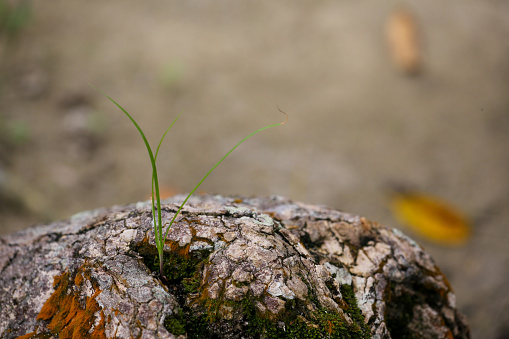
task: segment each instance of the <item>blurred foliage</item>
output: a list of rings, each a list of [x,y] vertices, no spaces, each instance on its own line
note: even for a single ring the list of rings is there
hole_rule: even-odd
[[[7,36],[8,38],[16,36],[29,22],[32,15],[32,11],[30,2],[25,0],[19,1],[0,0],[0,34]]]
[[[87,120],[87,127],[86,125],[88,132],[89,132],[96,135],[101,135],[107,131],[108,125],[108,121],[105,115],[101,112],[94,110],[88,115]]]
[[[172,60],[167,62],[162,68],[159,75],[159,79],[161,83],[164,87],[168,89],[172,88],[182,80],[184,73],[184,64],[180,61],[176,60]]]
[[[7,146],[12,146],[22,144],[29,140],[31,132],[28,124],[22,121],[16,120],[12,121],[8,121],[4,119],[0,116],[0,144],[3,144]]]

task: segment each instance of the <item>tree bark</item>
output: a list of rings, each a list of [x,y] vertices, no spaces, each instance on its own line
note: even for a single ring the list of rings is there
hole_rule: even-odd
[[[384,228],[361,217],[325,207],[293,202],[282,197],[250,198],[203,195],[191,198],[169,232],[165,247],[165,280],[159,277],[150,203],[143,203],[84,212],[64,221],[27,229],[14,234],[0,237],[0,338],[81,338],[380,338],[470,338],[465,317],[458,312],[451,287],[432,259],[420,246],[396,229]],[[184,196],[175,196],[163,204],[163,219],[169,221]]]

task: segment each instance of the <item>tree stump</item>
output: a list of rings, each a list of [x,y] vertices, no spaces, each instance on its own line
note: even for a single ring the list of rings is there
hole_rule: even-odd
[[[469,330],[464,317],[457,310],[452,289],[430,256],[420,246],[397,230],[382,227],[361,217],[325,207],[294,202],[281,197],[251,198],[204,195],[191,198],[169,232],[165,247],[165,280],[159,277],[151,209],[148,202],[80,213],[64,221],[27,229],[14,234],[0,237],[0,338],[11,338],[331,338],[469,338]],[[175,196],[163,204],[163,220],[170,220],[184,196]]]

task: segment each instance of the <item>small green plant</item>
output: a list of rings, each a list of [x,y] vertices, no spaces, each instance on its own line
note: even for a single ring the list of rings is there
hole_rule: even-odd
[[[159,258],[160,272],[160,276],[164,278],[163,267],[163,249],[169,231],[172,225],[186,203],[191,196],[212,172],[218,166],[239,146],[248,139],[258,133],[269,128],[284,125],[288,120],[288,115],[278,108],[287,118],[281,123],[264,126],[248,135],[241,140],[232,148],[211,168],[186,197],[169,223],[163,225],[161,213],[161,203],[157,168],[156,163],[157,158],[160,147],[166,135],[178,119],[178,115],[166,130],[161,138],[154,154],[150,145],[144,133],[141,128],[132,116],[121,106],[113,99],[96,88],[102,94],[118,107],[132,122],[140,134],[144,142],[147,149],[152,167],[151,200],[153,221],[155,240]],[[168,226],[163,236],[163,229]]]

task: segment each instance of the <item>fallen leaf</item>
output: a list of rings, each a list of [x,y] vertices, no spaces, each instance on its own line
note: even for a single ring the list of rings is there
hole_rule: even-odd
[[[413,75],[419,72],[421,68],[421,53],[418,38],[418,30],[416,20],[413,14],[407,8],[398,8],[392,12],[387,21],[386,33],[392,59],[397,68],[406,74]]]
[[[401,223],[410,228],[419,235],[433,242],[448,245],[460,245],[466,242],[470,236],[470,224],[468,218],[448,203],[435,197],[414,191],[399,191],[394,194],[392,198],[392,211],[395,216]]]

